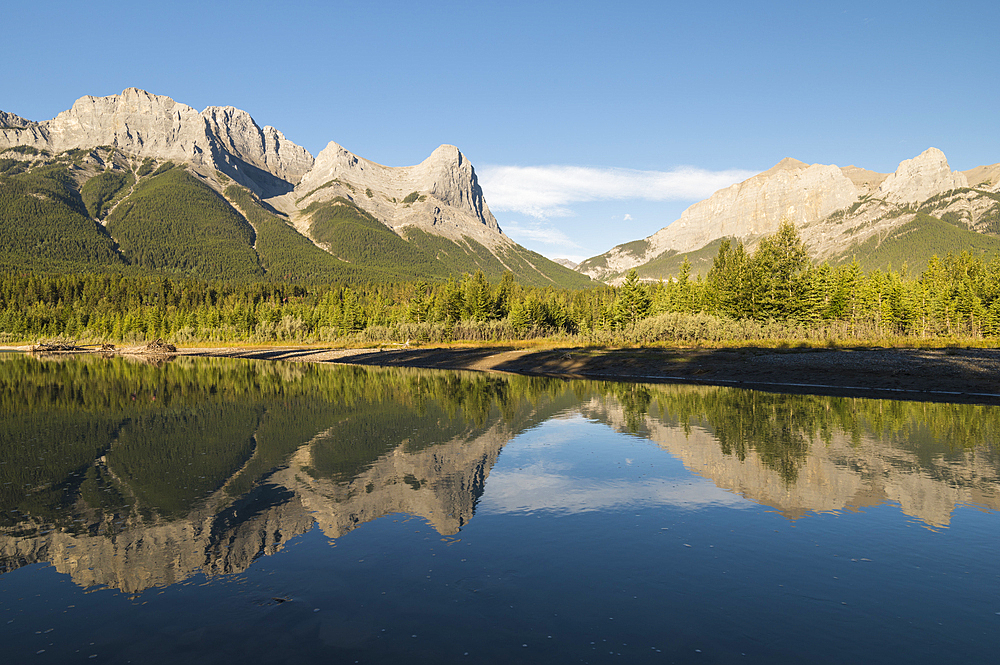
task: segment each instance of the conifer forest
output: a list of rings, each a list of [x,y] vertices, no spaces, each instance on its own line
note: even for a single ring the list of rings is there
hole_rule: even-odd
[[[962,253],[933,258],[920,274],[911,274],[905,265],[897,269],[864,271],[857,261],[834,266],[812,263],[792,224],[786,224],[750,251],[740,243],[723,241],[706,276],[693,276],[686,262],[673,279],[647,282],[631,271],[621,285],[573,289],[522,285],[509,273],[492,282],[480,271],[441,279],[391,282],[354,280],[337,283],[291,283],[250,279],[212,281],[152,273],[109,272],[48,274],[6,268],[0,275],[0,342],[13,343],[59,338],[93,342],[127,343],[159,338],[175,343],[310,343],[359,344],[439,342],[506,342],[544,338],[576,344],[619,345],[669,343],[874,343],[905,344],[918,339],[930,344],[1000,337],[1000,257]]]

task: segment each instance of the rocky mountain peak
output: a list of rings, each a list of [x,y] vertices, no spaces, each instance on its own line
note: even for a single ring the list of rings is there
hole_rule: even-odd
[[[748,240],[776,232],[783,220],[800,225],[826,216],[853,203],[859,196],[857,187],[837,166],[816,164],[810,165],[787,157],[770,169],[741,182],[717,191],[710,197],[687,208],[678,220],[645,239],[642,251],[638,254],[630,246],[619,246],[602,255],[598,262],[588,258],[577,269],[597,280],[643,264],[669,250],[681,253],[696,250],[719,238],[732,237]]]
[[[121,94],[102,97],[84,96],[54,119],[32,124],[12,114],[4,114],[1,125],[12,129],[0,130],[0,149],[16,145],[28,145],[54,152],[112,144],[125,152],[141,157],[187,162],[209,174],[215,169],[221,170],[240,182],[265,195],[287,191],[312,167],[313,158],[306,150],[289,141],[274,128],[261,129],[249,114],[233,107],[209,107],[202,112],[165,96],[156,95],[137,88],[127,88]]]
[[[33,122],[25,119],[15,114],[2,111],[0,111],[0,129],[11,128],[23,128],[33,124]]]
[[[789,157],[784,158],[768,170],[761,173],[760,176],[769,176],[781,171],[791,171],[804,169],[809,167],[809,165],[802,161]]]
[[[188,151],[177,150],[179,144],[188,141],[204,140],[204,131],[199,131],[197,110],[166,97],[156,95],[134,88],[128,88],[120,94],[103,97],[84,96],[78,99],[69,110],[61,113],[52,120],[37,124],[54,151],[103,145],[116,145],[125,150],[133,150],[145,156],[157,156],[164,151],[163,158],[174,159],[186,155]]]
[[[932,147],[911,159],[902,161],[895,172],[887,175],[854,166],[808,165],[793,159],[784,159],[768,170],[719,191],[686,209],[678,220],[640,242],[626,243],[581,263],[578,270],[598,279],[620,279],[626,270],[646,264],[670,250],[679,253],[695,251],[722,237],[737,238],[752,248],[760,237],[775,232],[782,221],[793,222],[814,258],[842,256],[850,247],[861,247],[872,237],[880,242],[896,229],[916,219],[915,207],[933,216],[950,216],[973,231],[984,232],[994,219],[996,200],[988,194],[1000,190],[1000,164],[979,167],[963,173],[952,171],[942,150]],[[647,278],[661,268],[647,270]]]
[[[885,179],[876,191],[875,196],[890,202],[902,204],[919,202],[941,193],[959,188],[968,187],[968,180],[963,173],[951,171],[944,153],[932,146],[916,157],[902,161],[896,171]]]
[[[342,196],[353,201],[398,231],[407,226],[418,226],[436,234],[454,238],[471,235],[490,246],[505,238],[487,206],[472,165],[454,145],[441,145],[416,166],[388,167],[359,157],[335,142],[330,142],[317,157],[313,168],[296,187],[296,195],[312,201]],[[357,192],[372,192],[371,196],[357,196]],[[417,200],[406,201],[416,193]]]
[[[743,182],[718,191],[710,198],[693,205],[683,212],[680,219],[651,237],[653,250],[659,253],[666,250],[689,251],[696,249],[719,237],[752,237],[775,232],[784,219],[799,224],[824,217],[856,200],[858,192],[853,182],[836,166],[816,164],[808,165],[793,159],[785,159],[774,167]]]
[[[211,134],[226,152],[236,156],[249,164],[292,184],[297,184],[313,165],[314,159],[307,150],[287,140],[282,133],[270,126],[260,128],[248,112],[229,106],[219,107],[211,106],[201,112]]]
[[[276,235],[292,234],[289,244],[267,243],[263,249],[233,246],[233,261],[215,261],[208,251],[199,254],[214,273],[258,274],[264,266],[287,275],[322,275],[359,274],[440,275],[478,265],[493,276],[501,266],[530,283],[585,283],[583,279],[524,249],[505,236],[488,208],[472,164],[454,145],[441,145],[415,166],[388,167],[361,158],[332,141],[316,158],[271,126],[259,126],[250,114],[233,106],[210,106],[201,111],[135,87],[107,97],[84,96],[51,121],[31,122],[12,113],[0,112],[0,154],[15,146],[19,164],[4,160],[4,176],[53,166],[73,177],[70,186],[79,192],[108,168],[132,173],[138,181],[123,186],[114,181],[114,212],[103,203],[86,211],[93,221],[110,224],[129,214],[130,206],[117,207],[145,187],[145,180],[161,173],[167,161],[198,177],[179,182],[167,177],[167,186],[151,195],[168,200],[186,189],[208,188],[222,195],[252,227],[261,219]],[[342,223],[352,218],[373,233],[376,240],[345,231]],[[258,202],[266,210],[278,213],[292,227],[272,226],[273,219],[254,215]],[[194,265],[171,247],[166,261],[184,271]],[[301,246],[308,268],[301,268],[285,250]],[[256,197],[229,188],[233,182],[250,190]],[[129,248],[103,258],[122,260]],[[372,255],[375,248],[386,248],[386,257]],[[96,241],[105,249],[107,235]],[[158,221],[143,219],[153,228]],[[316,254],[317,247],[332,256]]]
[[[379,166],[359,157],[334,141],[330,141],[327,145],[317,156],[311,170],[299,184],[299,189],[310,190],[320,186],[330,180],[336,179],[343,175],[357,171],[362,172],[368,170],[368,166]]]
[[[448,144],[442,144],[434,150],[425,162],[441,163],[461,167],[465,160],[464,156],[456,146]]]
[[[433,195],[447,204],[462,207],[472,208],[478,216],[482,216],[485,203],[473,168],[458,148],[452,145],[440,145],[427,159],[412,169],[426,184],[425,188]]]

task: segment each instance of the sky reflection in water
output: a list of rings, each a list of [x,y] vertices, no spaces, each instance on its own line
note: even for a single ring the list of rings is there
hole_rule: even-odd
[[[478,507],[478,513],[550,511],[563,514],[605,510],[624,510],[642,507],[669,507],[692,510],[713,506],[725,506],[737,509],[748,506],[746,501],[702,479],[691,477],[680,464],[665,462],[657,451],[649,450],[647,440],[630,441],[628,437],[615,437],[609,426],[587,419],[577,413],[570,417],[550,420],[532,432],[531,437],[504,450],[506,464],[491,473],[488,492]],[[588,464],[587,455],[597,456],[597,466]],[[663,476],[665,466],[670,474]]]

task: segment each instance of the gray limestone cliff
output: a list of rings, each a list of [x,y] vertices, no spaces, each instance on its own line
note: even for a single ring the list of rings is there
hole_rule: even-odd
[[[971,230],[979,230],[976,223],[993,209],[995,201],[987,195],[965,192],[972,182],[985,191],[995,191],[1000,185],[1000,165],[978,167],[966,173],[952,171],[942,151],[931,147],[913,159],[904,160],[893,174],[882,174],[853,166],[809,165],[787,157],[769,170],[719,191],[686,209],[678,220],[644,239],[645,243],[629,243],[582,262],[577,269],[593,278],[617,280],[625,271],[644,264],[669,251],[680,253],[695,251],[720,238],[736,238],[752,248],[761,237],[774,233],[784,220],[794,223],[811,254],[820,260],[831,257],[853,245],[913,220],[916,208],[950,193],[954,195],[933,203],[926,211],[933,215],[951,213],[964,220]]]
[[[296,187],[293,195],[295,207],[301,209],[312,203],[343,197],[364,209],[398,233],[409,227],[415,227],[456,240],[470,236],[489,247],[509,243],[487,205],[475,171],[468,159],[455,146],[443,145],[434,150],[430,156],[419,164],[407,167],[387,167],[357,156],[332,141],[317,157],[313,168]],[[283,209],[294,214],[289,197],[284,197]]]
[[[208,107],[200,114],[205,120],[209,131],[226,153],[237,156],[251,166],[258,168],[292,184],[298,183],[313,166],[314,160],[311,154],[303,148],[287,140],[281,132],[270,126],[259,127],[248,113],[230,106],[222,107]]]
[[[230,106],[211,106],[200,112],[187,105],[131,87],[118,95],[82,97],[54,119],[34,123],[11,113],[0,112],[0,152],[15,146],[28,146],[53,153],[111,145],[130,157],[184,163],[220,192],[225,188],[225,178],[218,178],[217,171],[249,188],[269,205],[287,214],[301,231],[308,236],[308,224],[301,211],[310,204],[343,196],[401,235],[410,227],[458,241],[469,237],[491,249],[515,244],[501,230],[486,202],[473,166],[455,146],[442,145],[420,164],[407,167],[387,167],[368,161],[331,142],[316,158],[271,126],[260,127],[247,112]]]
[[[967,178],[963,173],[951,171],[944,153],[936,148],[930,148],[915,158],[901,162],[897,170],[885,179],[874,194],[875,198],[898,204],[919,203],[944,192],[969,186]]]
[[[188,163],[206,175],[213,175],[216,169],[265,196],[279,194],[290,190],[312,166],[313,159],[309,152],[291,142],[271,127],[260,128],[246,112],[230,107],[210,107],[202,112],[164,96],[155,95],[136,88],[128,88],[120,94],[103,97],[83,96],[70,109],[45,122],[29,123],[11,114],[4,114],[0,131],[0,151],[20,144],[54,152],[108,145],[133,155]]]
[[[0,111],[0,130],[11,129],[25,128],[35,123],[9,112]]]

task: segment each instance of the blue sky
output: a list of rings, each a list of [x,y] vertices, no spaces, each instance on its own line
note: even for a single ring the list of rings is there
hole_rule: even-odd
[[[316,154],[332,139],[367,159],[393,166],[417,164],[442,142],[458,145],[480,172],[487,200],[504,229],[519,242],[548,256],[586,257],[652,233],[676,219],[685,207],[727,184],[791,156],[810,163],[853,164],[885,173],[932,145],[943,150],[956,170],[1000,161],[1000,51],[996,37],[1000,6],[991,2],[556,2],[188,2],[54,2],[41,0],[4,7],[6,67],[0,68],[0,108],[37,121],[52,118],[82,95],[111,95],[133,85],[193,106],[230,105],[242,108]]]

